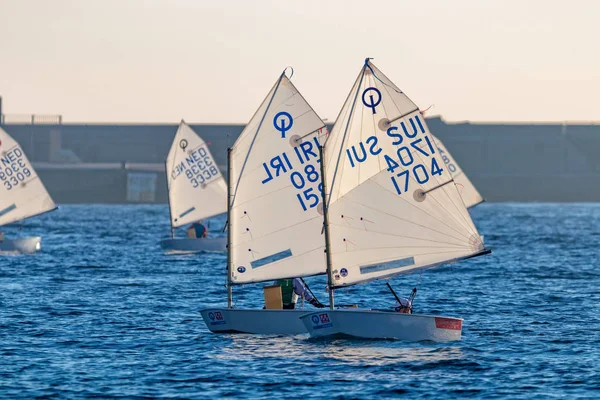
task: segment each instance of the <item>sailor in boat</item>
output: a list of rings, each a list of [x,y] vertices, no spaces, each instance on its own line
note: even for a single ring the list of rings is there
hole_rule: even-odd
[[[299,297],[303,298],[312,305],[318,308],[324,308],[325,306],[317,300],[299,278],[294,278],[292,279],[285,279],[277,280],[276,283],[281,286],[282,293],[283,309],[295,309],[296,304]]]
[[[199,221],[192,223],[186,230],[188,238],[206,238],[208,235],[208,230],[206,226]]]
[[[408,298],[404,297],[398,297],[389,284],[388,282],[387,284],[388,287],[392,292],[397,301],[396,305],[393,308],[394,311],[399,313],[412,314],[413,310],[414,299],[415,299],[417,292],[416,286],[412,291]]]
[[[412,301],[407,298],[403,297],[398,300],[400,300],[394,307],[394,311],[399,313],[412,314]]]

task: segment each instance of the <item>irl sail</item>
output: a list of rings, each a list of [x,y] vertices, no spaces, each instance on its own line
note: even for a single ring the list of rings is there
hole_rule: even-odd
[[[0,128],[0,226],[35,216],[56,209],[56,205],[48,193],[19,144],[10,136]]]
[[[432,136],[437,148],[439,155],[442,159],[446,167],[451,174],[467,209],[475,206],[485,201],[481,195],[464,172],[439,138]]]
[[[444,163],[417,105],[367,59],[338,117],[325,145],[326,187],[328,194],[328,207],[331,261],[331,280],[333,288],[389,277],[418,269],[429,268],[486,253],[480,236],[469,215],[450,172]]]
[[[230,160],[230,183],[231,200],[230,221],[231,283],[236,284],[302,276],[307,276],[326,273],[323,228],[319,147],[326,134],[325,124],[314,111],[288,78],[284,71],[270,91],[231,149]]]
[[[182,121],[177,131],[166,161],[166,168],[171,219],[171,224],[173,228],[206,218],[225,213],[227,209],[227,186],[217,165],[206,143],[186,123]]]

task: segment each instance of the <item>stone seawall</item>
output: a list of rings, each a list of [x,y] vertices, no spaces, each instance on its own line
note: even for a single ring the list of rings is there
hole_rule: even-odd
[[[600,126],[593,124],[567,124],[447,123],[440,118],[428,118],[430,131],[440,138],[483,195],[487,201],[541,202],[580,202],[600,201]],[[1,126],[19,142],[39,173],[49,191],[58,203],[163,203],[167,202],[164,163],[178,124],[80,124],[44,125],[8,124]],[[243,129],[243,124],[191,124],[192,128],[206,141],[223,173],[226,163],[226,148],[232,144]]]

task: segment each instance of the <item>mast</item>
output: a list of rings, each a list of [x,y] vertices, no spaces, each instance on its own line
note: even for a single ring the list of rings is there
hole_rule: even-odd
[[[322,193],[324,225],[326,261],[326,268],[328,287],[330,309],[334,310],[334,293],[331,275],[331,256],[330,252],[331,246],[330,247],[329,226],[328,211],[326,193],[326,186],[324,160],[324,145],[319,146],[320,164],[322,188],[323,188]]]
[[[326,268],[330,309],[333,310],[335,305],[334,302],[334,292],[332,278],[331,246],[330,242],[328,206],[328,199],[326,193],[327,192],[325,174],[324,147],[322,144],[319,148],[320,160],[321,178],[323,190],[322,192],[323,206],[324,225],[326,260]],[[361,86],[365,71],[367,67],[369,59],[367,58],[363,67],[358,85],[359,88]],[[358,90],[353,102],[348,121],[352,118],[354,108],[358,95]],[[338,158],[334,174],[334,180],[337,173],[340,157]],[[344,140],[349,127],[347,125],[344,134]],[[342,151],[340,147],[340,152]]]
[[[227,279],[228,301],[228,308],[232,308],[232,293],[231,270],[231,231],[230,227],[231,221],[231,197],[230,199],[231,191],[231,148],[228,148],[227,153],[227,221],[226,225],[227,231]]]
[[[168,158],[165,162],[165,177],[167,185],[167,189],[168,193],[167,192],[168,199],[169,211],[171,230],[171,237],[173,240],[174,236],[174,231],[172,213],[171,209],[170,188],[169,182],[168,163]]]

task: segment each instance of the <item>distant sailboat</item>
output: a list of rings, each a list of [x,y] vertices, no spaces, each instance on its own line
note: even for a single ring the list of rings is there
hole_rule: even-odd
[[[252,309],[233,308],[232,285],[255,283],[280,279],[324,274],[326,270],[324,250],[325,244],[322,232],[323,223],[318,149],[326,134],[326,126],[288,78],[284,71],[279,78],[228,153],[229,208],[228,213],[228,307],[204,309],[200,312],[208,328],[214,332],[238,332],[272,334],[294,334],[307,332],[299,317],[310,310]]]
[[[10,136],[4,130],[0,129],[0,227],[14,222],[21,221],[57,209],[56,205],[48,193],[19,144]],[[25,253],[33,253],[41,249],[41,237],[34,237],[11,239],[6,238],[0,231],[0,252]]]
[[[452,176],[467,209],[475,206],[485,201],[484,199],[447,149],[440,139],[432,135],[434,141],[439,152],[439,156],[441,157]]]
[[[463,320],[457,318],[399,313],[388,310],[356,309],[334,309],[333,294],[335,289],[443,265],[489,253],[471,219],[450,172],[443,162],[418,107],[379,70],[367,59],[349,95],[323,148],[325,224],[328,282],[330,290],[330,310],[310,313],[300,317],[311,336],[342,334],[366,338],[395,338],[409,340],[460,340]]]
[[[225,213],[227,209],[226,197],[227,193],[227,186],[217,165],[205,142],[182,120],[175,136],[165,164],[166,168],[171,226],[171,239],[161,240],[161,246],[165,251],[189,253],[207,251],[226,252],[226,238],[195,237],[191,238],[175,238],[174,229],[189,224],[214,216]]]

